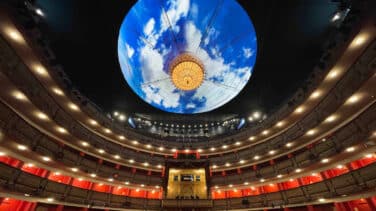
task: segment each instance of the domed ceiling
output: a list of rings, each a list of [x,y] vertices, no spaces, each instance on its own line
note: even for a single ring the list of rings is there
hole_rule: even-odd
[[[121,25],[118,42],[118,55],[122,72],[128,84],[138,96],[148,103],[155,107],[168,112],[188,114],[207,112],[222,106],[239,94],[251,77],[256,60],[257,46],[256,34],[252,22],[241,6],[234,0],[212,0],[208,1],[196,0],[171,0],[167,1],[145,0],[139,0],[131,9]]]
[[[222,5],[212,23],[222,26],[218,29],[232,37],[241,35],[222,27],[240,23],[239,18],[234,18],[244,9],[251,18],[257,33],[257,63],[249,81],[240,93],[234,98],[224,105],[204,114],[198,114],[193,116],[214,116],[228,114],[238,114],[242,116],[248,116],[257,110],[267,114],[272,113],[303,85],[322,55],[322,46],[328,38],[328,33],[336,29],[331,20],[338,7],[338,3],[326,0],[316,0],[312,1],[302,0],[287,1],[275,0],[237,0],[239,11],[234,15],[221,15],[231,11]],[[50,44],[51,50],[56,56],[55,63],[61,65],[71,80],[70,85],[78,89],[106,113],[120,111],[128,115],[139,113],[158,114],[166,116],[177,116],[181,118],[195,118],[191,115],[175,115],[152,106],[137,95],[128,84],[124,78],[119,64],[118,53],[118,47],[119,31],[126,15],[131,13],[132,8],[140,2],[133,0],[114,1],[102,0],[97,0],[94,5],[92,0],[36,0],[37,5],[42,9],[45,15],[41,20],[39,27],[44,37]],[[205,7],[208,12],[214,12],[217,0],[190,1],[190,8],[186,15],[188,22],[192,12],[193,3],[199,4],[198,14],[205,15],[202,11]],[[160,23],[159,8],[157,7],[147,13],[142,12],[145,25],[150,17],[154,17],[156,30]],[[143,35],[144,25],[139,25],[132,28],[139,30],[131,33]],[[167,4],[165,0],[155,0],[151,2],[163,3],[165,12],[172,6]],[[197,27],[206,24],[208,20],[201,19]],[[247,15],[241,15],[248,21]],[[165,74],[169,73],[169,69],[165,69]],[[206,31],[199,31],[203,36]],[[13,3],[17,1],[5,0]],[[215,6],[208,7],[209,3]],[[232,1],[223,0],[224,3]],[[135,59],[136,51],[132,58]],[[198,55],[192,55],[197,59]],[[249,44],[249,41],[242,41]]]

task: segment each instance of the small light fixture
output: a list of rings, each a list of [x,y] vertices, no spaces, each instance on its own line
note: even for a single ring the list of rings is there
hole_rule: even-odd
[[[135,162],[132,158],[131,160],[130,158],[129,163],[134,163]]]
[[[23,151],[27,150],[27,147],[24,145],[19,145],[18,144],[17,149]]]
[[[89,119],[89,124],[91,124],[93,126],[97,126],[98,124],[98,122],[92,119]]]
[[[122,158],[118,155],[114,155],[114,158],[118,160],[118,159]]]
[[[282,178],[284,176],[280,174],[276,176],[278,177],[276,178]]]
[[[355,147],[348,147],[347,149],[346,147],[346,152],[351,152],[355,151]]]
[[[27,99],[27,98],[22,92],[18,91],[13,91],[12,94],[12,96],[18,100],[22,101],[26,101]]]
[[[347,101],[348,104],[352,104],[357,103],[360,99],[360,95],[356,94],[354,94],[354,95],[350,97]]]
[[[288,148],[292,147],[293,144],[291,142],[287,142],[289,143],[286,143],[286,147]]]
[[[373,154],[369,153],[371,154],[366,154],[365,157],[368,158],[372,158],[373,156]]]
[[[366,40],[366,35],[362,34],[360,35],[359,35],[353,40],[352,47],[357,47],[365,43],[367,39]]]
[[[239,162],[240,164],[244,164],[245,162],[245,160],[240,160]]]
[[[298,107],[295,111],[295,113],[298,113],[299,114],[303,112],[304,111],[304,107],[302,106]]]
[[[316,132],[316,131],[312,129],[312,130],[307,131],[306,135],[307,134],[309,136],[311,136],[315,134]]]
[[[91,177],[94,178],[97,176],[95,173],[90,174]]]
[[[158,148],[159,150],[160,151],[164,151],[164,147],[162,146]]]
[[[118,137],[120,140],[125,140],[125,137],[121,135]]]
[[[71,168],[71,171],[76,172],[78,172],[78,169],[76,168]]]
[[[329,161],[329,159],[327,158],[325,158],[320,161],[323,163],[328,163]]]
[[[336,118],[336,115],[332,115],[330,116],[324,120],[326,121],[324,122],[330,123],[336,120],[337,116]]]
[[[271,155],[273,155],[277,152],[274,150],[273,150],[269,151],[270,156]]]
[[[48,203],[49,202],[53,202],[54,200],[54,198],[47,198]]]
[[[56,127],[57,132],[61,133],[62,134],[66,134],[67,132],[68,131],[64,128],[59,126]]]
[[[52,88],[52,91],[56,94],[60,96],[63,96],[64,94],[64,92],[60,89],[56,87]]]
[[[260,158],[260,156],[256,155],[254,156],[254,160],[259,160]]]
[[[84,141],[80,143],[82,144],[81,145],[85,147],[88,147],[89,145],[89,143]]]
[[[119,115],[118,119],[122,122],[124,122],[126,119],[125,115],[121,114],[122,115]]]
[[[209,149],[211,150],[209,151],[213,151],[212,152],[216,150],[217,149],[213,147]]]
[[[254,141],[255,139],[254,135],[253,137],[252,135],[249,139],[250,141]]]
[[[261,182],[265,182],[265,179],[261,178],[260,181]]]
[[[103,149],[98,149],[98,151],[100,154],[104,154],[105,152],[105,150]]]
[[[45,15],[44,13],[40,8],[36,8],[35,11],[36,14],[42,17],[46,16]]]
[[[264,130],[262,133],[262,135],[268,135],[269,133],[269,131],[268,130]]]
[[[148,162],[144,162],[143,164],[145,167],[149,166],[149,163]]]
[[[241,144],[241,142],[236,142],[235,144],[236,146],[240,146]]]
[[[7,35],[13,40],[19,43],[23,43],[24,41],[22,35],[17,31],[13,29],[10,29],[6,30]]]
[[[298,169],[295,170],[296,173],[298,173],[302,172],[302,170],[298,168]]]
[[[35,116],[40,119],[43,120],[48,120],[49,119],[47,115],[45,113],[37,111],[36,113],[35,111]]]
[[[310,97],[311,99],[315,99],[319,97],[320,97],[321,93],[322,92],[318,90],[314,92],[313,92]]]
[[[46,162],[52,161],[51,160],[51,158],[50,158],[46,156],[45,156],[41,158],[43,159],[42,160]]]
[[[278,127],[282,127],[284,124],[284,122],[282,121],[279,122],[275,125]]]
[[[48,76],[48,72],[47,71],[43,66],[39,65],[35,65],[33,68],[35,72],[39,75],[44,77]]]

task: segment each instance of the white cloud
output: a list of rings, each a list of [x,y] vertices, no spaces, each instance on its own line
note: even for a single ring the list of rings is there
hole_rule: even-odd
[[[192,22],[188,22],[185,31],[186,31],[185,38],[187,42],[186,50],[194,53],[203,63],[205,67],[206,81],[197,89],[193,99],[200,100],[206,99],[206,105],[202,108],[197,108],[202,111],[222,105],[227,102],[225,100],[235,97],[238,93],[246,84],[251,74],[251,67],[236,68],[232,67],[235,63],[226,64],[217,47],[209,49],[215,56],[215,58],[211,58],[207,51],[199,46],[200,41],[202,37],[202,34]],[[214,28],[212,32],[204,41],[205,43],[209,43],[211,37],[210,35],[217,36],[217,34]],[[209,79],[216,77],[224,81],[219,82],[214,82]],[[197,48],[199,50],[195,53]],[[200,112],[200,110],[195,111]]]
[[[134,54],[135,50],[130,46],[127,44],[125,44],[126,46],[127,53],[129,58],[131,58]]]
[[[146,97],[146,101],[150,103],[154,103],[169,108],[175,108],[179,106],[179,101],[180,97],[179,93],[175,93],[175,87],[170,80],[164,80],[169,78],[169,75],[164,72],[163,67],[163,57],[156,50],[152,49],[145,45],[141,50],[140,55],[140,60],[144,84],[141,89],[145,93]]]
[[[144,27],[144,29],[143,30],[145,35],[147,36],[151,35],[154,30],[155,25],[155,21],[154,18],[151,18]]]
[[[179,18],[185,17],[187,16],[190,8],[190,0],[177,0],[175,1],[169,1],[170,5],[170,8],[166,11],[161,13],[161,28],[160,33],[162,33],[166,31],[170,26],[170,25],[174,26],[178,25],[176,23],[181,19]]]
[[[243,53],[246,59],[247,58],[248,59],[254,55],[254,51],[250,48],[243,48]]]
[[[196,108],[196,105],[194,103],[190,103],[186,105],[186,109],[192,109]]]

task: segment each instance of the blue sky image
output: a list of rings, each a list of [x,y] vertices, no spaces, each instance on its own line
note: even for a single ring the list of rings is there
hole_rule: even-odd
[[[168,112],[187,114],[207,112],[220,107],[235,97],[245,86],[251,77],[256,59],[257,49],[257,42],[255,30],[249,16],[238,3],[234,0],[139,0],[132,8],[126,16],[120,29],[118,44],[118,54],[122,72],[127,82],[134,92],[145,101],[155,107]],[[189,53],[199,59],[204,66],[205,78],[200,87],[192,91],[184,91],[176,88],[169,77],[169,65],[172,60],[182,53]]]

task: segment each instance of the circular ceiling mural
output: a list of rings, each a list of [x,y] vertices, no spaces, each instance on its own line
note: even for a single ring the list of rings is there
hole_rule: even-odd
[[[120,29],[118,44],[118,54],[122,72],[127,82],[134,92],[145,101],[155,107],[168,112],[189,114],[206,112],[218,108],[232,99],[244,88],[251,76],[256,59],[257,47],[256,34],[252,22],[241,6],[234,0],[212,0],[208,1],[198,0],[139,0],[128,13],[123,22]]]

